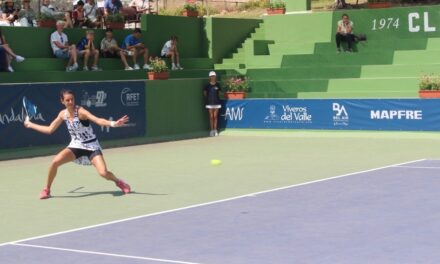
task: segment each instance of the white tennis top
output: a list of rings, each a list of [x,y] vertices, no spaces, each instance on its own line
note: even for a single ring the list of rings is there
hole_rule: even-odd
[[[97,138],[94,132],[89,120],[80,120],[78,114],[79,105],[75,107],[75,108],[73,121],[68,119],[68,113],[66,108],[64,115],[64,120],[66,124],[69,133],[71,137],[71,140],[67,148],[74,148],[88,150],[92,151],[101,150],[101,147]],[[86,164],[88,159],[86,160],[77,160],[74,162],[84,165],[90,165]]]

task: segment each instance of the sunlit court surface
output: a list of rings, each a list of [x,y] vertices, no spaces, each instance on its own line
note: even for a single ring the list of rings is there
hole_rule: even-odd
[[[341,132],[252,130],[246,131],[230,130],[216,137],[103,150],[109,169],[132,185],[133,193],[124,195],[111,183],[100,178],[92,167],[82,167],[71,164],[61,167],[52,190],[53,198],[39,201],[38,194],[45,181],[46,171],[53,156],[4,161],[0,162],[2,175],[1,208],[0,263],[16,264],[29,263],[276,263],[438,263],[440,259],[438,248],[440,240],[440,177],[440,138],[434,133],[378,132]],[[211,165],[212,159],[221,160],[221,164]]]

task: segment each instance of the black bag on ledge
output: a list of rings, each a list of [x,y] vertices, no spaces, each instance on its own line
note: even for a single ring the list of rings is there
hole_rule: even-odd
[[[354,35],[354,40],[357,42],[363,41],[367,41],[367,38],[366,34],[356,34],[358,35]]]

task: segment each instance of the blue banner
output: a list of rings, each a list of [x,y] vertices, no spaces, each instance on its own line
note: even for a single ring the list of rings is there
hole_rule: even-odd
[[[220,115],[221,127],[229,128],[308,129],[372,130],[392,130],[415,131],[440,131],[440,99],[247,99],[245,100],[232,100],[226,101]]]
[[[27,129],[23,126],[23,121],[26,115],[22,103],[23,95],[37,106],[37,114],[32,121],[42,125],[49,125],[64,107],[60,102],[59,93],[61,89],[70,89],[75,93],[76,104],[84,107],[96,116],[111,120],[116,120],[124,115],[128,115],[131,119],[127,127],[119,128],[100,127],[93,124],[94,130],[100,140],[120,139],[145,135],[146,129],[145,96],[145,81],[128,82],[90,82],[68,83],[32,84],[0,85],[0,149],[57,144],[67,144],[71,139],[64,124],[52,135],[44,135],[33,130]]]

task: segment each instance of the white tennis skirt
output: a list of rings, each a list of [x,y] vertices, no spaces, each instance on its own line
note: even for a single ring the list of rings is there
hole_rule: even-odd
[[[206,105],[206,109],[220,109],[221,107],[221,105]]]

